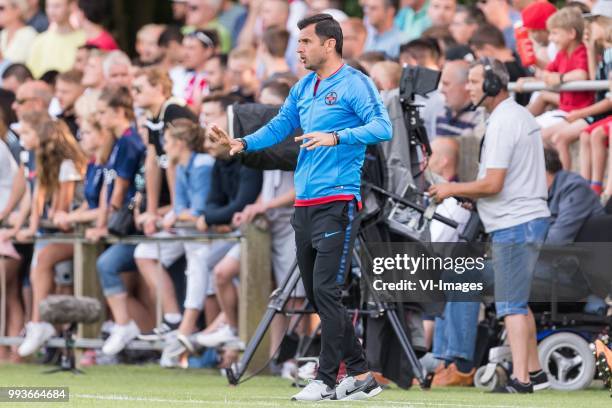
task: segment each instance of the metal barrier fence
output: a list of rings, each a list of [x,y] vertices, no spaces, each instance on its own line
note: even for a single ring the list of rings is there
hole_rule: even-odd
[[[547,90],[558,92],[559,91],[601,91],[610,89],[610,81],[604,80],[585,80],[583,81],[573,81],[565,83],[557,87],[549,87],[542,81],[531,81],[523,83],[521,92],[531,92]],[[512,92],[519,92],[515,81],[508,84],[508,90]]]

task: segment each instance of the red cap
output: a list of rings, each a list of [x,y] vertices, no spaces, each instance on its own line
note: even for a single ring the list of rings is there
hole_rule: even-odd
[[[533,30],[546,30],[546,22],[550,16],[557,11],[556,7],[547,1],[539,1],[531,4],[522,10],[521,15],[524,27]]]

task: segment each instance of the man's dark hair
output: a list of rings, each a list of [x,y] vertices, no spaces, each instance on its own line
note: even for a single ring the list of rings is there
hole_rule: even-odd
[[[471,61],[475,60],[474,54],[470,47],[466,45],[457,45],[450,47],[446,50],[445,55],[445,61],[451,61],[460,60]]]
[[[218,59],[220,64],[222,68],[226,68],[228,63],[228,55],[226,54],[221,54],[217,53],[210,57],[208,61]]]
[[[47,71],[41,75],[40,80],[46,83],[52,87],[53,89],[55,86],[56,82],[59,75],[59,71],[57,70],[49,70]]]
[[[33,75],[26,65],[19,63],[15,63],[10,65],[6,68],[2,74],[2,78],[3,80],[10,77],[16,77],[19,83],[23,83],[29,80],[33,79]]]
[[[437,61],[441,55],[441,51],[440,47],[438,43],[435,39],[431,38],[418,38],[407,43],[400,45],[400,54],[407,53],[413,58],[417,60],[423,60],[424,54],[428,54],[429,57]]]
[[[182,31],[181,33],[180,27],[174,25],[170,25],[165,28],[160,35],[158,41],[158,46],[165,48],[173,41],[174,41],[180,44],[182,42],[183,36]]]
[[[552,174],[555,174],[562,170],[562,164],[557,150],[549,146],[544,148],[545,167],[546,171]]]
[[[486,23],[486,18],[483,12],[479,8],[475,6],[471,6],[457,5],[456,13],[466,13],[465,20],[465,24],[477,24],[481,25]]]
[[[315,34],[323,41],[332,38],[336,40],[335,49],[336,53],[340,56],[342,56],[343,36],[341,28],[338,22],[329,14],[321,13],[323,14],[317,14],[303,19],[298,22],[298,28],[301,30],[315,23]]]
[[[480,49],[486,45],[490,45],[495,48],[505,48],[506,46],[505,40],[502,32],[496,27],[490,24],[485,24],[478,27],[474,33],[469,41],[469,45],[473,48]]]
[[[282,99],[286,99],[290,91],[290,87],[287,83],[279,81],[269,81],[264,83],[260,91],[267,89],[271,94],[277,97]]]
[[[106,19],[106,18],[112,14],[109,4],[108,0],[78,0],[78,8],[82,11],[85,16],[85,18],[95,24],[102,24]]]

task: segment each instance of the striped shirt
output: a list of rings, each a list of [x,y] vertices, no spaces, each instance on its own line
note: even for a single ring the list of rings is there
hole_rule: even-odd
[[[448,106],[445,106],[444,111],[436,118],[436,137],[456,137],[471,133],[475,127],[482,119],[480,111],[473,111],[469,109],[469,106],[461,110],[458,114],[454,114]]]

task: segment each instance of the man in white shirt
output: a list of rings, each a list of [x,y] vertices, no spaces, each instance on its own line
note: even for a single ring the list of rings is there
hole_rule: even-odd
[[[504,318],[513,358],[513,375],[506,386],[497,388],[495,392],[514,393],[529,393],[547,386],[548,382],[538,360],[535,321],[528,307],[529,292],[539,249],[545,238],[548,230],[550,213],[547,207],[547,190],[543,148],[539,127],[530,113],[510,98],[507,89],[509,76],[504,64],[497,60],[484,59],[475,63],[469,71],[467,88],[474,104],[483,105],[490,115],[482,145],[478,178],[475,182],[441,184],[432,186],[429,191],[434,200],[441,201],[450,196],[457,196],[477,199],[477,209],[486,231],[490,234],[492,242],[492,260],[495,277],[495,295],[498,318]]]

